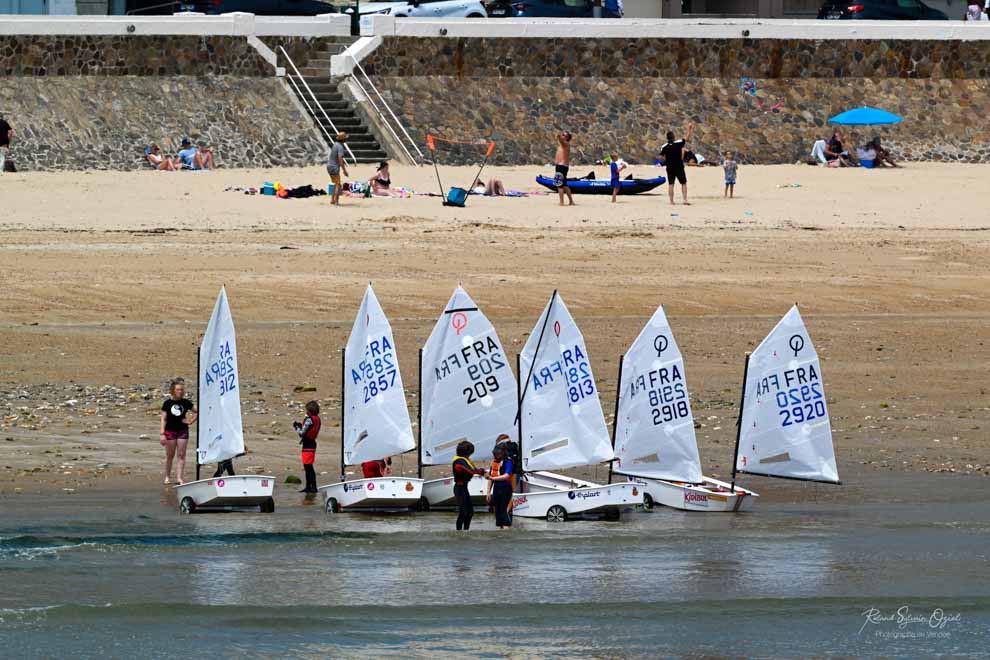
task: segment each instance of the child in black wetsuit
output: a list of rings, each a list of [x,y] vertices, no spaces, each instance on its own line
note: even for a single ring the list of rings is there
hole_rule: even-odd
[[[301,456],[306,478],[305,488],[300,491],[306,493],[317,493],[316,476],[314,466],[317,443],[317,438],[321,429],[320,407],[317,401],[310,401],[305,405],[307,416],[303,422],[294,422],[293,426],[299,436],[302,447]]]
[[[469,493],[468,484],[473,477],[483,475],[485,471],[476,467],[470,459],[474,449],[474,445],[465,439],[457,445],[456,451],[457,453],[452,464],[454,483],[453,490],[458,509],[458,514],[456,522],[456,531],[469,530],[473,514],[473,504]]]

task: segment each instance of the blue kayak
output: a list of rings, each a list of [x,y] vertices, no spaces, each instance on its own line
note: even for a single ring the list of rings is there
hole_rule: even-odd
[[[591,194],[612,195],[611,180],[583,179],[567,179],[567,185],[574,194]],[[649,179],[631,179],[621,180],[619,193],[624,195],[637,194],[650,191],[665,183],[666,179],[662,176]],[[553,178],[539,175],[535,178],[537,183],[555,192],[557,189],[553,182]]]

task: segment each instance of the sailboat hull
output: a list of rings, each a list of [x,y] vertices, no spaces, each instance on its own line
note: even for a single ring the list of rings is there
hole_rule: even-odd
[[[453,492],[454,481],[452,476],[423,482],[422,496],[428,505],[428,509],[433,510],[453,509],[457,507]],[[468,491],[474,506],[487,506],[486,497],[486,482],[483,478],[475,477],[468,484]]]
[[[416,507],[422,495],[423,489],[423,480],[415,478],[391,477],[375,478],[349,481],[323,486],[318,489],[328,513],[363,511],[408,511]]]
[[[755,492],[736,486],[733,492],[730,488],[731,484],[708,477],[704,477],[704,484],[694,485],[647,478],[629,476],[629,480],[642,486],[646,499],[656,504],[687,511],[706,512],[743,512],[752,510],[759,496]]]
[[[239,475],[199,480],[175,486],[175,490],[181,507],[186,498],[191,499],[195,509],[232,510],[255,507],[264,507],[273,496],[275,481],[275,477],[260,475]],[[187,512],[193,512],[187,508]]]
[[[576,517],[604,516],[610,518],[618,518],[622,512],[643,504],[643,492],[641,484],[629,482],[584,488],[576,488],[564,490],[548,490],[527,492],[514,494],[512,515],[526,518],[541,518],[549,520],[564,520]]]

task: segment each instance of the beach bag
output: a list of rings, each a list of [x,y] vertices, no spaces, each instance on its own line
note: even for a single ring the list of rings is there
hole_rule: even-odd
[[[13,159],[8,156],[5,159],[3,163],[3,171],[10,173],[16,173],[17,171]]]
[[[464,207],[467,198],[468,192],[466,189],[455,187],[449,190],[447,198],[447,204],[453,206]]]

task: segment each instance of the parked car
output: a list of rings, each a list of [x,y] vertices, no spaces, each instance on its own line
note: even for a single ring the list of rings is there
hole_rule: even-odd
[[[359,2],[359,11],[362,17],[370,15],[381,14],[390,15],[398,17],[445,17],[484,18],[488,16],[486,9],[480,0],[410,0],[401,2],[387,1]],[[342,13],[351,13],[351,8],[342,8]]]
[[[849,19],[856,20],[949,20],[946,14],[928,6],[919,0],[826,0],[818,12],[818,19],[841,20]]]
[[[591,0],[496,0],[488,5],[488,15],[492,17],[554,17],[577,18],[592,18],[593,6]]]

